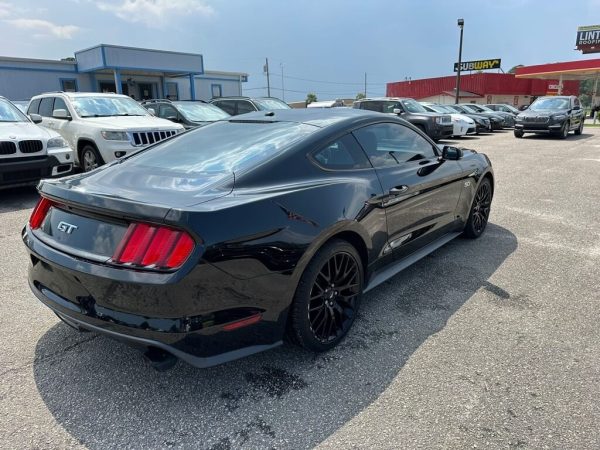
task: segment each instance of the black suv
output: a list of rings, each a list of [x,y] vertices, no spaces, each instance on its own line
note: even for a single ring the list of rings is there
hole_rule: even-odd
[[[362,109],[391,114],[395,114],[414,125],[435,141],[442,139],[451,137],[453,134],[453,126],[451,116],[442,114],[428,112],[424,107],[413,99],[405,98],[396,98],[384,97],[386,98],[364,99],[358,100],[353,103],[353,108],[358,109]]]
[[[141,104],[156,116],[162,118],[181,124],[187,129],[193,128],[230,117],[226,112],[219,108],[203,101],[173,101],[165,99],[144,100]]]
[[[210,103],[220,108],[232,116],[257,111],[265,111],[287,109],[292,109],[286,103],[279,99],[274,97],[261,97],[257,98],[241,97],[219,97],[211,100]]]
[[[515,137],[522,138],[525,133],[540,133],[556,135],[563,139],[567,137],[569,132],[573,130],[575,134],[580,135],[583,129],[585,117],[578,98],[574,96],[547,96],[536,99],[527,109],[516,116],[516,120],[514,132]]]

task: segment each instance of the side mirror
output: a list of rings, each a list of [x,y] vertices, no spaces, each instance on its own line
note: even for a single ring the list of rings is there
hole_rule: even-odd
[[[462,149],[455,147],[447,145],[443,147],[442,152],[442,159],[447,160],[458,160],[462,158],[463,157],[463,153]]]
[[[399,108],[394,108],[393,111],[394,114],[402,114],[403,112],[403,110]]]
[[[148,108],[148,112],[151,114],[149,115],[156,116],[156,111],[152,108]]]
[[[581,110],[581,107],[579,106],[575,106],[572,108],[574,111]]]
[[[55,109],[52,116],[53,118],[62,119],[71,119],[71,118],[66,109]]]
[[[41,116],[38,114],[37,114],[31,113],[33,114],[29,114],[29,117],[32,122],[36,124],[42,123],[42,116]]]

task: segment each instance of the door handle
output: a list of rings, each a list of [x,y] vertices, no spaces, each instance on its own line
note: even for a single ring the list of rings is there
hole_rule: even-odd
[[[401,186],[394,187],[390,189],[389,193],[393,195],[398,195],[408,191],[409,187],[405,185],[401,185]]]

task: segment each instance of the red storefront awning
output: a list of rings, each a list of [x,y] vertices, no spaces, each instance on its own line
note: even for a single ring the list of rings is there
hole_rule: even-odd
[[[520,67],[516,69],[516,78],[554,79],[558,79],[562,76],[562,80],[582,80],[594,78],[600,73],[600,59],[590,59],[586,60],[554,63]]]

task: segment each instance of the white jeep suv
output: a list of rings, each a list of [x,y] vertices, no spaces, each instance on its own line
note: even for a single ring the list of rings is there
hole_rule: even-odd
[[[28,108],[28,114],[38,114],[43,117],[42,125],[59,132],[75,151],[75,163],[87,172],[132,152],[173,136],[184,131],[184,127],[167,120],[154,117],[136,101],[125,95],[96,93],[78,93],[55,92],[38,95],[32,98]]]
[[[72,169],[74,156],[72,150],[64,139],[56,132],[38,126],[33,122],[41,122],[41,117],[34,114],[30,119],[8,100],[0,95],[0,189],[10,187],[35,184],[42,178],[61,176],[68,174]]]

